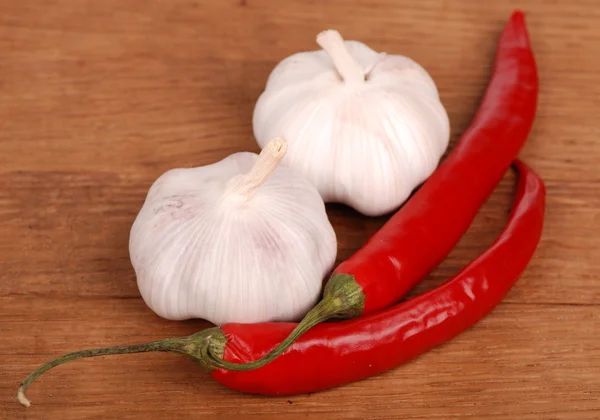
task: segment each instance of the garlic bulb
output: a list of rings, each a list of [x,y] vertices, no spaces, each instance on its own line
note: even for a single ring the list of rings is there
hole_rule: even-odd
[[[433,173],[449,143],[450,129],[448,115],[440,100],[435,83],[426,71],[412,59],[398,55],[379,54],[358,41],[344,41],[337,31],[329,30],[319,34],[316,39],[322,50],[294,54],[281,61],[270,74],[264,91],[259,98],[254,109],[253,122],[254,134],[261,148],[276,133],[280,133],[289,141],[289,149],[282,162],[310,179],[317,187],[325,202],[339,202],[347,204],[365,215],[375,216],[389,212],[403,203],[415,188]]]
[[[172,320],[203,318],[217,324],[236,322],[292,321],[301,318],[318,300],[325,275],[332,269],[337,253],[336,235],[328,219],[323,201],[313,184],[289,168],[278,165],[286,151],[287,143],[281,138],[268,143],[259,156],[248,152],[236,153],[216,163],[202,167],[170,170],[159,177],[151,187],[131,230],[129,249],[140,292],[146,304],[159,316]]]

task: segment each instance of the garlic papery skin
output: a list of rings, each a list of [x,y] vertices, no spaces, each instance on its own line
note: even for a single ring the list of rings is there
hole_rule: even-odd
[[[366,215],[377,216],[390,212],[401,205],[416,187],[428,178],[437,167],[449,144],[450,126],[448,115],[440,99],[436,85],[425,69],[408,57],[376,52],[361,42],[344,40],[336,30],[328,30],[317,35],[317,42],[323,50],[296,53],[282,60],[272,71],[254,109],[253,128],[256,140],[261,147],[277,133],[281,133],[290,144],[282,163],[293,168],[311,180],[317,187],[325,202],[341,202]]]
[[[159,177],[150,188],[145,201],[131,229],[129,249],[140,292],[147,306],[159,316],[171,320],[202,318],[218,325],[231,322],[250,323],[272,321],[296,321],[314,306],[320,296],[323,280],[333,267],[337,251],[336,236],[327,216],[324,203],[315,186],[308,180],[289,168],[279,164],[286,152],[287,144],[284,139],[276,139],[267,144],[260,154],[240,152],[208,166],[170,170]]]

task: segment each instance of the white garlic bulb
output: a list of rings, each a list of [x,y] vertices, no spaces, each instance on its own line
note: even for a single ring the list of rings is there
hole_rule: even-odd
[[[337,31],[329,30],[319,34],[316,39],[322,50],[297,53],[282,60],[270,74],[264,91],[259,98],[254,109],[253,122],[254,135],[261,147],[278,132],[289,141],[289,149],[283,162],[310,179],[317,187],[325,202],[340,202],[352,207],[365,215],[374,216],[386,213],[400,206],[417,186],[432,174],[449,144],[450,128],[448,115],[440,100],[436,86],[429,74],[419,64],[407,57],[375,52],[363,43],[355,41],[344,41]]]
[[[202,167],[170,170],[159,177],[151,187],[131,230],[129,249],[140,292],[146,304],[159,316],[172,320],[204,318],[218,325],[230,322],[292,321],[301,318],[318,300],[325,275],[332,269],[337,253],[336,235],[328,219],[323,201],[314,185],[291,169],[278,164],[286,151],[287,143],[281,138],[268,143],[259,155],[247,152],[236,153],[216,163]]]

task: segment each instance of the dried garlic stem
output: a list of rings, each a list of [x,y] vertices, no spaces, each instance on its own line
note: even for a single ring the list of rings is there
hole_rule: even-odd
[[[335,30],[326,30],[317,35],[317,42],[331,58],[337,70],[346,83],[364,83],[365,79],[365,74],[364,70],[350,53],[347,48],[339,32]]]
[[[265,145],[259,156],[257,161],[249,172],[235,179],[231,190],[248,198],[251,198],[255,192],[271,175],[275,170],[285,155],[287,148],[287,143],[283,137],[277,137]]]

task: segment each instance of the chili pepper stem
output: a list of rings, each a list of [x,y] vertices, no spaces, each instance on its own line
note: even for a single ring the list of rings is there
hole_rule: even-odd
[[[335,274],[328,280],[324,293],[323,299],[309,312],[288,337],[266,355],[259,359],[248,363],[234,363],[223,360],[223,351],[226,340],[223,335],[220,343],[210,343],[216,336],[207,341],[205,345],[209,347],[201,356],[203,365],[215,368],[222,368],[235,371],[246,371],[259,368],[271,362],[284,352],[302,335],[317,324],[333,318],[349,318],[359,316],[364,308],[365,295],[353,276],[345,274]]]
[[[28,408],[31,404],[25,394],[32,382],[45,372],[55,367],[77,359],[109,355],[149,352],[172,352],[186,355],[207,370],[222,368],[233,370],[251,370],[265,365],[273,360],[281,354],[303,334],[315,325],[328,319],[336,317],[341,318],[358,316],[363,311],[365,296],[361,288],[352,276],[345,274],[336,274],[330,278],[325,288],[323,299],[312,309],[294,331],[278,346],[263,358],[247,364],[237,364],[224,361],[222,357],[227,339],[222,331],[216,327],[207,329],[186,337],[170,338],[142,344],[83,350],[70,353],[57,358],[46,363],[34,371],[21,382],[17,392],[17,397],[20,403]]]
[[[209,329],[187,337],[175,338],[169,338],[142,344],[104,348],[83,350],[70,353],[57,358],[46,363],[33,372],[22,381],[18,389],[17,396],[20,403],[28,408],[31,404],[25,394],[32,382],[45,372],[55,367],[77,359],[109,355],[138,353],[147,352],[174,352],[189,355],[196,354],[199,347],[196,343],[204,341],[214,332],[214,329]]]

